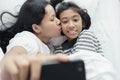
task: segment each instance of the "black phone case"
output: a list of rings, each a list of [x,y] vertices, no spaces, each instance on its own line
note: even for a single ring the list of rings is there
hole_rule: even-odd
[[[85,70],[85,66],[83,61],[81,60],[74,60],[76,61],[72,61],[63,63],[60,62],[56,63],[53,62],[53,63],[46,64],[42,66],[42,68],[41,79],[39,80],[86,80]]]

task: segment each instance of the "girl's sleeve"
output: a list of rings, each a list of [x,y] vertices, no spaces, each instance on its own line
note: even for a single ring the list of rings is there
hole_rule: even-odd
[[[99,41],[97,38],[92,32],[88,31],[85,31],[81,33],[78,38],[76,43],[73,48],[73,51],[78,52],[76,51],[85,50],[96,52],[99,53],[103,53],[100,42]]]

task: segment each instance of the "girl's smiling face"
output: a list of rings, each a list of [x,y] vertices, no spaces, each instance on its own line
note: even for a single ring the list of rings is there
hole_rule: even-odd
[[[82,19],[79,13],[72,9],[73,8],[68,8],[70,9],[64,10],[64,11],[60,13],[60,18],[62,29],[63,34],[66,36],[67,36],[69,42],[70,41],[74,39],[77,38],[82,30]]]

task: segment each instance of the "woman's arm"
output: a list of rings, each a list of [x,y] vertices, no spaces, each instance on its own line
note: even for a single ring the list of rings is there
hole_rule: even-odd
[[[40,75],[41,65],[40,63],[48,61],[64,61],[62,62],[68,61],[68,58],[66,56],[62,55],[53,55],[49,56],[41,53],[39,54],[35,54],[37,55],[31,56],[27,55],[27,54],[24,48],[17,46],[13,48],[8,52],[7,52],[3,58],[0,63],[1,74],[0,78],[1,76],[2,80],[27,80],[29,68],[31,72],[31,80],[39,80],[40,76],[38,75]]]

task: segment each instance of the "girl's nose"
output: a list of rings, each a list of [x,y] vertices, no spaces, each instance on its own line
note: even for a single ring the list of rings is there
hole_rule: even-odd
[[[69,23],[69,27],[74,27],[74,24],[71,20]]]

